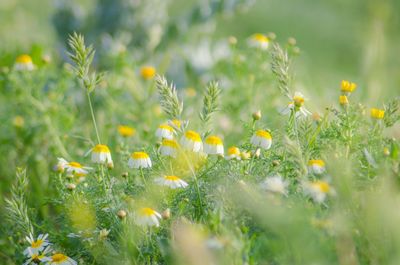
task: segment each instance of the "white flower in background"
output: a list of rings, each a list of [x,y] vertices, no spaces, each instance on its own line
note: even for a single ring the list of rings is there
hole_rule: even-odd
[[[322,174],[325,170],[325,162],[322,160],[309,160],[308,165],[308,167],[309,173],[320,174]]]
[[[175,140],[163,139],[161,143],[160,150],[161,155],[166,156],[174,157],[175,158],[177,154],[178,144]]]
[[[77,176],[84,176],[88,174],[88,171],[92,169],[91,167],[86,167],[77,162],[69,162],[67,161],[63,158],[58,158],[58,162],[56,167],[61,169],[61,168],[63,169],[58,171],[64,171],[64,170],[69,174],[71,174]]]
[[[164,176],[160,178],[155,179],[155,182],[160,185],[165,186],[166,186],[173,189],[180,188],[184,188],[188,186],[188,184],[177,176],[170,175],[168,176]]]
[[[25,249],[23,253],[26,256],[30,255],[39,254],[39,252],[43,251],[46,246],[50,245],[49,241],[47,240],[48,234],[40,234],[35,241],[32,234],[30,234],[26,239],[30,244],[30,246]]]
[[[274,175],[276,176],[267,177],[261,184],[261,188],[269,192],[274,193],[279,193],[285,195],[287,194],[287,190],[288,182],[285,180],[279,175]]]
[[[215,136],[208,136],[205,141],[204,147],[204,151],[206,154],[213,155],[224,155],[224,149],[222,140],[219,137]]]
[[[262,50],[267,50],[269,46],[270,41],[268,37],[265,35],[260,33],[256,33],[251,36],[248,41],[249,46],[252,47],[258,48]]]
[[[137,168],[135,169],[142,168],[148,168],[152,167],[152,163],[150,158],[148,154],[144,152],[133,152],[128,162],[128,166],[131,168]]]
[[[14,65],[14,69],[18,71],[31,71],[35,69],[35,65],[33,64],[32,59],[29,55],[25,54],[24,54],[17,57]]]
[[[163,124],[159,126],[156,131],[156,137],[158,137],[160,139],[173,139],[174,130],[172,126],[165,124]]]
[[[240,160],[241,158],[241,153],[239,148],[235,146],[233,146],[229,148],[227,152],[229,154],[226,157],[227,160],[231,160],[233,159]]]
[[[270,148],[272,144],[272,138],[271,133],[265,130],[257,130],[251,139],[251,144],[255,146],[256,147],[260,147],[266,150],[270,149]]]
[[[305,101],[305,98],[303,94],[299,92],[295,92],[294,97],[293,95],[292,100],[287,106],[287,107],[282,110],[281,111],[280,113],[284,115],[290,114],[294,109],[296,117],[298,117],[301,115],[306,116],[304,117],[311,115],[311,112],[310,112],[303,106]]]
[[[159,225],[159,221],[162,217],[161,214],[160,214],[151,208],[150,208],[147,207],[139,209],[136,218],[137,225],[138,224],[142,226],[154,226],[158,227]]]
[[[307,182],[303,184],[303,187],[305,194],[309,195],[315,202],[319,203],[323,203],[325,200],[328,194],[334,194],[334,190],[333,190],[328,182],[320,180],[315,180],[317,181]]]
[[[181,143],[183,147],[194,152],[198,152],[202,151],[203,147],[203,144],[200,135],[196,132],[191,130],[187,130],[181,139]]]
[[[93,148],[91,152],[92,152],[91,158],[92,162],[100,164],[107,164],[107,166],[113,166],[113,163],[110,151],[107,145],[98,144]]]
[[[76,261],[69,257],[63,254],[59,253],[56,253],[54,254],[48,258],[48,261],[44,264],[49,265],[76,265],[78,264]]]

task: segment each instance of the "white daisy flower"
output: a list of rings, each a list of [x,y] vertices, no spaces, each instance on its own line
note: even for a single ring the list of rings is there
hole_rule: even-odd
[[[148,168],[152,167],[152,163],[150,158],[147,153],[143,152],[133,152],[128,162],[128,166],[131,168]]]
[[[173,127],[167,124],[161,124],[157,129],[155,135],[160,139],[173,139],[174,130]]]
[[[33,64],[32,59],[29,55],[25,54],[24,54],[17,57],[14,65],[14,69],[18,71],[31,71],[35,69],[35,65]]]
[[[77,162],[68,162],[64,159],[62,158],[58,158],[58,160],[57,167],[61,166],[64,172],[65,169],[67,173],[70,174],[77,176],[84,176],[88,174],[88,171],[92,169],[91,167],[86,167]]]
[[[168,124],[171,126],[175,129],[179,131],[183,130],[184,128],[187,124],[187,122],[176,119],[172,119],[174,120],[170,120],[169,119]]]
[[[261,188],[269,192],[274,193],[279,193],[285,195],[287,194],[287,190],[288,182],[285,180],[279,175],[274,175],[276,176],[267,177],[261,184]]]
[[[178,144],[175,140],[163,139],[160,147],[160,151],[161,155],[166,156],[170,156],[175,158],[177,154]]]
[[[235,146],[231,147],[230,147],[227,152],[229,154],[226,157],[227,160],[233,160],[231,159],[241,160],[241,153],[239,148]]]
[[[210,135],[206,138],[204,146],[204,151],[206,154],[213,155],[224,155],[224,149],[222,140],[219,137]]]
[[[38,253],[33,253],[30,249],[28,255],[25,255],[29,258],[22,264],[24,265],[37,264],[41,264],[39,263],[49,261],[49,257],[47,257],[47,254],[51,252],[51,247],[47,246],[40,254]]]
[[[305,98],[303,94],[299,92],[295,92],[295,93],[292,99],[293,101],[288,104],[287,107],[282,110],[281,111],[280,113],[284,115],[290,114],[294,109],[296,117],[298,117],[301,115],[306,116],[304,117],[311,115],[311,112],[309,111],[303,106],[305,101]]]
[[[159,213],[151,208],[150,208],[147,207],[139,209],[139,210],[136,217],[136,223],[142,226],[154,226],[158,227],[159,225],[159,220],[163,217]]]
[[[181,143],[183,147],[190,150],[194,152],[198,152],[202,151],[203,147],[202,141],[200,136],[197,132],[190,130],[188,130],[181,139]]]
[[[256,147],[260,147],[266,150],[270,149],[270,148],[272,144],[272,138],[271,133],[265,130],[257,130],[251,139],[251,144],[255,146]]]
[[[318,181],[308,182],[304,183],[303,186],[304,192],[312,198],[315,202],[319,203],[323,203],[325,200],[328,194],[333,194],[334,192],[329,183],[325,181],[317,180]]]
[[[65,255],[60,253],[55,253],[57,254],[54,254],[48,258],[49,260],[44,264],[49,265],[76,265],[78,264],[76,261],[69,257]]]
[[[269,39],[266,35],[260,33],[256,33],[251,36],[248,41],[249,46],[258,48],[262,50],[266,50],[268,49],[270,40]]]
[[[35,241],[32,234],[30,234],[26,239],[30,244],[30,246],[24,250],[23,254],[26,256],[35,254],[39,254],[46,246],[50,245],[49,241],[47,240],[48,234],[40,234]]]
[[[308,165],[308,169],[309,173],[320,174],[322,174],[325,170],[325,162],[322,160],[309,160]]]
[[[165,186],[166,186],[173,189],[180,188],[184,188],[188,186],[188,183],[176,176],[171,175],[169,176],[164,176],[160,178],[155,179],[155,182],[160,185]]]
[[[110,151],[107,145],[98,144],[92,149],[92,153],[91,158],[92,162],[100,164],[106,164],[111,167],[113,166],[113,163]]]

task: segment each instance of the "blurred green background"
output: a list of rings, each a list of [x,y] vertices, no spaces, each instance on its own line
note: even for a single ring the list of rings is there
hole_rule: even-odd
[[[308,96],[312,99],[321,96],[325,99],[331,97],[330,90],[336,89],[341,79],[350,79],[358,83],[364,89],[360,96],[363,101],[380,102],[398,94],[400,79],[399,49],[400,45],[400,21],[399,17],[400,1],[392,0],[334,0],[326,1],[304,0],[258,0],[248,9],[229,16],[220,16],[213,31],[215,38],[235,36],[240,40],[255,32],[275,32],[279,41],[285,42],[288,37],[295,37],[303,54],[296,61],[299,66],[296,70],[297,77],[315,94]],[[3,60],[0,65],[4,65],[4,54],[14,54],[28,50],[35,44],[50,50],[57,46],[57,39],[52,18],[60,1],[43,0],[39,1],[13,0],[1,0],[0,5],[0,48]],[[178,17],[183,14],[195,4],[201,5],[201,1],[171,0],[168,5],[168,17]],[[84,16],[96,8],[96,0],[69,1],[79,7],[78,15]]]

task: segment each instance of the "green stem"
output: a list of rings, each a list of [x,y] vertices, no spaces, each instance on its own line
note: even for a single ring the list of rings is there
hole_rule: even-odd
[[[147,183],[146,183],[143,171],[144,170],[140,167],[139,171],[140,170],[141,177],[144,185],[147,186]]]
[[[90,109],[91,115],[92,120],[94,125],[95,130],[97,139],[99,144],[101,144],[100,138],[95,117],[92,104],[90,96],[90,94],[91,93],[87,92],[87,96]]]

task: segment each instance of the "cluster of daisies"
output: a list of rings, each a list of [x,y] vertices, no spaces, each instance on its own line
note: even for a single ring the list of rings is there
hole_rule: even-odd
[[[71,258],[61,253],[55,252],[51,249],[51,244],[48,240],[48,234],[41,234],[35,239],[31,233],[26,239],[30,245],[25,249],[23,253],[27,260],[22,265],[35,264],[56,265],[77,265],[77,262]]]

